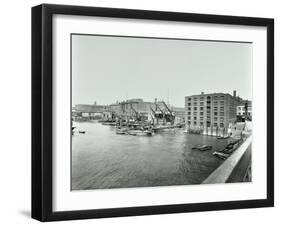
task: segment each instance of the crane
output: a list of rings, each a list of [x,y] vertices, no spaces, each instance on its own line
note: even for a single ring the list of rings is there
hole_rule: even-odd
[[[175,118],[174,112],[171,111],[171,110],[164,101],[162,102],[164,106],[167,110],[169,114],[166,114],[165,116],[166,120],[172,123],[173,125]]]
[[[138,121],[141,121],[140,115],[139,114],[135,109],[132,104],[131,102],[130,106],[134,113],[136,117],[137,122]]]

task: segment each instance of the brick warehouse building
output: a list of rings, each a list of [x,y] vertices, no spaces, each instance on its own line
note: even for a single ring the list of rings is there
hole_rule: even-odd
[[[236,119],[236,109],[239,103],[242,99],[236,96],[236,91],[234,91],[232,95],[225,93],[218,93],[204,94],[203,92],[199,95],[185,96],[186,119],[186,124],[187,128],[193,130],[197,130],[207,134],[214,134],[218,135],[218,131],[222,134],[226,133],[230,123],[234,122]]]

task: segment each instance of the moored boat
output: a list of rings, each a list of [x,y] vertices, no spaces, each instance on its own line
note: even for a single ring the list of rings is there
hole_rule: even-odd
[[[212,146],[204,145],[197,145],[191,148],[194,150],[198,150],[203,151],[211,150],[212,148]]]
[[[229,157],[230,154],[228,154],[220,152],[214,152],[213,155],[219,158],[224,160]]]
[[[107,125],[114,126],[118,123],[114,122],[103,122],[102,125]]]
[[[153,131],[147,130],[129,130],[128,133],[129,135],[140,136],[151,136],[155,133]]]
[[[129,134],[128,133],[128,128],[117,128],[116,130],[116,134],[123,135]]]
[[[215,156],[220,158],[224,160],[230,156],[237,148],[239,146],[240,140],[235,140],[226,145],[226,147],[220,151],[216,151],[212,154]]]

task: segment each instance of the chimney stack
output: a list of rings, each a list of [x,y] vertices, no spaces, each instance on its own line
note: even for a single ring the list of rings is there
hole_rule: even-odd
[[[204,95],[204,92],[201,92],[201,95]]]
[[[233,91],[233,96],[236,97],[236,90]]]

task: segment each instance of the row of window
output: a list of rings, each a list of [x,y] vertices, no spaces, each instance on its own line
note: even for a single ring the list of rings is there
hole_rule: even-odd
[[[220,122],[223,122],[224,121],[224,117],[221,117],[217,118],[219,117],[214,117],[213,119],[214,121],[218,121],[218,118]],[[204,117],[201,116],[200,119],[201,121],[204,120]],[[193,120],[197,120],[197,117],[195,116],[194,115]],[[187,119],[190,120],[191,120],[191,116],[188,116]],[[210,120],[210,117],[207,117],[207,120]]]
[[[213,96],[213,100],[217,100],[224,99],[226,97],[224,96]]]
[[[202,97],[199,97],[201,98],[195,97],[194,98],[193,96],[193,101],[197,101],[198,99],[202,101],[206,98]],[[191,101],[192,99],[190,96],[188,99],[188,101]]]
[[[221,110],[219,111],[224,111],[224,107],[222,105],[219,109]],[[218,107],[213,107],[213,110],[215,111],[219,110],[218,109]],[[193,107],[193,109],[195,112],[198,108],[199,107]],[[204,107],[200,107],[200,110],[203,111],[204,109]],[[188,107],[189,112],[192,108],[190,107]],[[207,109],[209,109],[208,107]]]
[[[204,102],[199,102],[200,107],[201,106],[204,106]],[[196,106],[197,106],[198,102],[194,102],[193,105]],[[191,102],[188,102],[188,106],[191,106]]]
[[[246,115],[246,112],[241,113],[240,111],[239,113],[237,114],[241,116],[242,115]],[[247,112],[247,115],[250,116],[253,114],[251,112]]]
[[[200,100],[201,101],[205,99],[205,97],[192,97],[194,98],[189,97],[188,100],[189,101],[191,101],[193,98],[193,102],[194,101]],[[226,97],[224,96],[213,96],[214,97],[211,99],[216,100],[224,99]],[[210,99],[212,97],[208,96],[207,99]]]
[[[219,102],[220,105],[224,105],[224,101],[213,101],[214,106],[215,105],[218,105]]]
[[[222,128],[224,127],[224,123],[213,123],[213,127],[218,127],[218,125],[221,129]],[[193,124],[194,126],[201,125],[199,126],[204,126],[204,123],[203,122],[199,122],[197,125],[197,122],[194,121]],[[191,125],[191,123],[192,122],[188,121],[188,125]],[[210,123],[207,123],[208,128],[210,125]]]
[[[222,112],[213,112],[213,115],[216,116],[221,115],[219,116],[224,116],[225,112],[221,111]],[[201,115],[204,115],[204,112],[202,111],[198,113]],[[189,111],[188,110],[187,115],[191,115],[191,112]],[[210,115],[210,111],[207,111],[207,115]],[[193,115],[197,115],[197,112],[193,112]]]
[[[219,112],[220,117],[221,116],[224,116],[224,112]],[[214,116],[218,116],[218,112],[214,112]]]
[[[225,102],[223,101],[213,101],[213,104],[216,105],[221,104],[219,105],[224,105]],[[193,105],[196,106],[198,105],[198,103],[201,105],[199,106],[204,106],[204,102],[197,102],[193,102]],[[187,105],[190,106],[192,105],[191,102],[188,102]],[[210,102],[207,102],[208,105]]]

